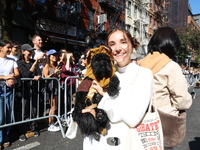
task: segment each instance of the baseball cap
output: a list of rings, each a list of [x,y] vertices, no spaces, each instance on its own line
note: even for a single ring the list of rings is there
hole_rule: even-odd
[[[83,55],[82,54],[81,59],[85,59],[85,56]]]
[[[28,44],[24,44],[22,45],[21,46],[21,50],[26,50],[31,51],[36,49],[32,47]]]
[[[47,56],[48,54],[48,56],[53,54],[57,54],[58,52],[56,50],[52,49],[51,48],[48,52]]]

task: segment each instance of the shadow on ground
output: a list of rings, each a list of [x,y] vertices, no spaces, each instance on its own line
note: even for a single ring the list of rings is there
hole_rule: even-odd
[[[194,141],[189,142],[189,144],[190,150],[200,150],[200,137],[196,137],[195,136]]]

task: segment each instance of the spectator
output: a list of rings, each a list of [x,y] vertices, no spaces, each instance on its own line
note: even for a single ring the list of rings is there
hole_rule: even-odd
[[[37,104],[37,81],[41,78],[42,74],[40,69],[37,63],[43,56],[44,55],[40,55],[34,60],[30,58],[34,49],[28,44],[23,44],[21,47],[21,54],[20,58],[17,62],[19,69],[19,73],[20,71],[21,78],[34,78],[32,79],[33,81],[31,86],[31,81],[25,81],[24,89],[24,93],[27,93],[22,96],[24,96],[22,100],[24,104],[22,109],[24,110],[23,119],[27,119],[30,115],[30,107],[29,109],[30,103],[30,97],[32,97],[32,105],[31,103],[32,109],[32,115],[31,113],[32,118],[35,118],[36,116]],[[39,133],[35,128],[36,123],[37,122],[33,121],[30,126],[31,131],[33,131],[35,136],[35,137],[39,135]],[[21,134],[19,138],[20,141],[25,141],[26,139],[25,135],[24,127],[20,127],[21,131],[20,132]],[[30,92],[30,91],[32,88],[32,96]]]
[[[67,80],[66,85],[65,84],[65,79],[68,77],[72,76],[76,76],[79,74],[76,71],[77,67],[78,68],[75,64],[74,57],[73,58],[73,53],[71,52],[67,52],[67,54],[64,54],[62,67],[62,71],[60,80],[61,84],[62,84],[67,87],[67,110],[70,110],[71,108],[71,94],[72,96],[74,92],[75,94],[76,79],[71,79]],[[70,89],[72,89],[72,93],[70,93]]]
[[[7,56],[11,51],[12,48],[11,43],[5,40],[0,40],[0,125],[8,124],[12,122],[12,110],[13,90],[13,86],[15,83],[15,78],[17,78],[19,77],[19,73],[18,68],[16,62],[12,59],[7,57]],[[10,127],[0,128],[0,149],[3,149],[3,147],[7,147],[10,146],[10,141],[9,143],[8,135],[10,131]],[[6,86],[6,97],[4,100],[4,86]]]
[[[35,60],[39,57],[43,57],[39,60],[38,61],[39,68],[41,69],[41,72],[46,62],[44,50],[43,52],[42,48],[43,44],[42,39],[39,35],[34,35],[32,38],[32,42],[34,45],[34,49],[35,49],[32,53],[31,58]]]
[[[168,27],[162,27],[157,30],[152,37],[148,45],[148,55],[143,59],[139,61],[139,65],[148,68],[152,70],[154,77],[154,82],[156,101],[157,108],[163,112],[175,116],[179,116],[180,110],[184,110],[189,109],[192,103],[192,99],[190,94],[188,93],[188,89],[187,82],[182,72],[180,67],[177,63],[172,60],[175,56],[181,44],[179,39],[176,33],[172,28]],[[177,129],[180,125],[173,127],[166,125],[164,126],[169,127],[168,131],[172,131],[173,130],[177,131]],[[169,141],[164,141],[165,145],[165,150],[173,150],[173,147],[167,147],[166,144]],[[163,128],[164,133],[169,133]],[[170,120],[173,121],[175,120]]]
[[[48,51],[48,57],[47,62],[44,68],[43,69],[43,73],[45,78],[47,78],[54,77],[59,78],[61,70],[61,65],[59,68],[58,63],[58,54],[56,50],[52,49]],[[49,115],[55,115],[57,109],[58,99],[58,82],[55,80],[50,80],[52,81],[48,82],[48,87],[46,89],[46,93],[48,94],[48,98],[49,100],[52,92],[53,94],[53,99],[51,101],[51,106],[50,110]],[[49,120],[49,126],[48,131],[53,131],[51,132],[59,131],[60,129],[60,128],[54,125],[54,117],[50,117]]]
[[[19,59],[18,54],[19,54],[20,44],[19,43],[15,41],[11,41],[11,45],[12,47],[11,51],[9,55],[7,55],[7,57],[12,58],[16,61]]]
[[[78,66],[80,70],[79,73],[80,76],[84,76],[86,72],[86,60],[85,55],[82,55],[80,59],[81,62],[80,63]]]

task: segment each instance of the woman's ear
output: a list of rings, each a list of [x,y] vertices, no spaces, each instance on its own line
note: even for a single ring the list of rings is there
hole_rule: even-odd
[[[24,54],[25,52],[25,50],[21,50],[21,53]]]

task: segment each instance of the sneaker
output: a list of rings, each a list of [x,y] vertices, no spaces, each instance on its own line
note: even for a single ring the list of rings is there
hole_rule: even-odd
[[[19,137],[19,141],[26,141],[27,139],[25,135],[23,134]]]
[[[10,142],[7,142],[3,144],[4,149],[5,147],[9,147],[10,146]]]
[[[40,134],[38,131],[34,131],[34,137],[38,137]]]
[[[60,131],[60,127],[58,126],[56,126],[52,124],[52,126],[51,124],[48,128],[48,131],[53,132],[55,132]]]

